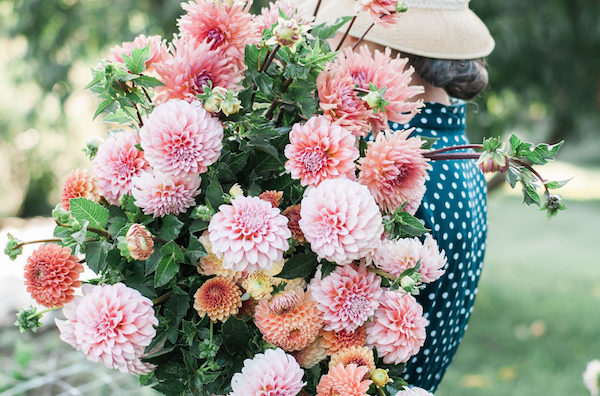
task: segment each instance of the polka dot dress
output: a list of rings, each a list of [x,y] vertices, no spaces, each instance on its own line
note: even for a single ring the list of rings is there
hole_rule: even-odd
[[[465,331],[472,310],[483,263],[486,238],[486,183],[474,160],[454,160],[450,161],[434,161],[426,183],[427,190],[416,216],[423,221],[446,254],[448,261],[446,272],[438,281],[428,285],[417,298],[423,307],[425,317],[431,322],[427,328],[427,338],[419,353],[408,362],[404,377],[408,383],[434,392],[453,358]],[[461,144],[469,144],[465,135],[465,102],[452,106],[447,106],[437,103],[427,103],[425,108],[407,125],[391,124],[392,130],[415,128],[414,134],[427,137],[440,138],[432,148],[436,149]]]

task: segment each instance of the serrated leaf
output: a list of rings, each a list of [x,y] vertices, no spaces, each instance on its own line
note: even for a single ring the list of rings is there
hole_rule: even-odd
[[[74,218],[81,222],[85,220],[89,221],[89,227],[103,230],[109,218],[109,210],[97,203],[85,198],[72,198],[70,201],[70,211]]]
[[[145,75],[143,75],[133,80],[137,86],[143,87],[146,88],[153,88],[165,85],[161,81],[153,77]]]
[[[513,188],[515,187],[517,182],[521,180],[521,178],[520,171],[516,168],[512,166],[509,166],[505,174],[505,178],[508,184]]]
[[[94,120],[110,106],[114,103],[115,103],[115,100],[111,98],[110,99],[106,99],[102,102],[101,103],[96,110],[93,116],[93,120]]]
[[[324,261],[321,266],[321,276],[322,280],[324,278],[334,271],[337,267],[335,263],[327,261]]]
[[[190,240],[188,247],[185,252],[185,254],[188,259],[189,263],[193,265],[197,263],[201,258],[207,255],[207,253],[204,247],[200,241],[195,236],[191,235]]]
[[[558,189],[562,187],[568,183],[573,178],[565,180],[559,181],[552,181],[545,183],[545,184],[548,189]]]
[[[143,73],[146,69],[145,62],[150,59],[150,43],[143,48],[134,48],[131,53],[131,56],[123,53],[123,58],[125,65],[129,71],[134,74],[139,74]]]
[[[317,257],[312,251],[306,251],[306,252],[297,254],[288,259],[285,264],[282,271],[276,277],[286,279],[304,278],[310,275],[315,270],[318,265]]]
[[[522,182],[522,190],[524,198],[524,203],[528,205],[536,204],[536,205],[540,206],[541,204],[541,199],[535,188],[536,187],[531,184]]]
[[[431,230],[425,228],[423,224],[414,216],[406,212],[401,210],[397,210],[394,215],[394,233],[393,237],[398,238],[402,238],[419,237]]]
[[[325,40],[333,37],[343,25],[350,21],[354,17],[350,16],[345,16],[337,19],[333,24],[329,25],[325,23],[316,26],[311,30],[311,34],[316,37],[322,40]]]
[[[154,286],[156,288],[163,286],[173,279],[179,269],[179,265],[184,261],[183,253],[179,247],[174,241],[170,241],[161,248],[162,257],[155,271]]]

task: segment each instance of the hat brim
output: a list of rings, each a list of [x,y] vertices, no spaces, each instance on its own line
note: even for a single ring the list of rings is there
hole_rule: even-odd
[[[398,23],[388,28],[376,24],[364,39],[401,52],[430,58],[458,60],[465,59],[475,59],[488,56],[494,49],[495,43],[488,29],[478,16],[468,8],[460,10],[432,9],[410,7],[405,13],[401,14]],[[324,0],[317,17],[317,22],[327,22],[331,23],[341,16],[354,15],[354,0]],[[350,35],[357,38],[362,36],[372,23],[370,16],[365,13],[360,13],[351,30]]]

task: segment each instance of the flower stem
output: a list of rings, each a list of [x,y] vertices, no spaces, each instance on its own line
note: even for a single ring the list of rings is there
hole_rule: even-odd
[[[157,305],[165,301],[171,296],[173,295],[173,291],[170,291],[160,296],[154,300],[153,299],[153,304],[156,305]]]
[[[460,160],[475,159],[479,159],[481,153],[452,153],[436,154],[432,155],[428,153],[423,156],[426,158],[428,158],[433,161],[446,160]]]
[[[390,280],[395,281],[396,281],[398,277],[397,277],[392,274],[376,268],[371,266],[367,266],[367,270],[370,272],[374,273]]]
[[[383,389],[381,387],[377,387],[378,390],[381,396],[387,396]]]
[[[550,195],[549,189],[547,187],[545,181],[545,179],[528,163],[518,159],[511,158],[510,161],[511,162],[515,163],[525,168],[531,172],[542,184],[544,187],[545,191],[547,195]]]
[[[355,22],[357,18],[356,14],[352,19],[340,42],[338,44],[335,50],[335,51],[339,51],[342,47],[343,44],[347,38],[349,34],[351,29]]]
[[[63,240],[54,238],[54,239],[35,240],[33,241],[22,242],[14,246],[13,250],[16,249],[18,249],[26,245],[33,244],[42,243],[46,243],[63,242],[61,241]]]
[[[322,1],[323,0],[318,0],[318,1],[313,14],[313,17],[316,17],[320,8]]]
[[[353,44],[352,50],[354,50],[359,46],[366,36],[375,25],[375,23],[372,23],[369,27],[364,33],[357,41],[354,45]]]
[[[277,44],[273,50],[267,58],[265,62],[262,66],[260,71],[261,73],[266,71],[274,59],[279,49],[281,48],[279,44]]]
[[[427,155],[433,155],[451,151],[459,150],[464,149],[483,149],[483,145],[481,144],[471,144],[467,145],[459,145],[441,148],[436,150],[434,150],[427,152]]]
[[[145,87],[141,87],[146,97],[150,103],[151,104],[153,104],[153,102],[147,91]]]
[[[26,319],[29,320],[30,320],[36,317],[44,315],[46,313],[59,309],[63,307],[52,307],[54,308],[49,308],[42,311],[37,312],[31,315]]]
[[[212,347],[213,339],[213,322],[214,321],[210,320],[210,330],[209,341],[209,345],[211,345]]]

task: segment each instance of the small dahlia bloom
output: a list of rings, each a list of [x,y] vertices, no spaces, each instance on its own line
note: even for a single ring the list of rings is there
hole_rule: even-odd
[[[177,215],[181,213],[185,213],[187,209],[195,205],[195,201],[194,197],[200,193],[200,177],[192,175],[183,177],[168,176],[163,174],[153,174],[149,172],[145,172],[134,179],[132,194],[136,201],[136,205],[142,209],[145,214],[152,215],[156,218],[165,216],[171,214]]]
[[[317,338],[316,340],[300,351],[295,352],[291,353],[302,368],[309,369],[315,366],[327,358],[327,354],[325,348],[321,344],[321,339]]]
[[[358,12],[368,12],[375,24],[379,24],[385,27],[389,27],[398,22],[399,13],[397,11],[397,0],[358,0],[356,6]]]
[[[366,343],[366,330],[364,326],[362,326],[353,331],[342,330],[337,332],[331,331],[321,331],[322,346],[327,350],[327,355],[332,355],[345,348],[356,347],[363,347]]]
[[[152,367],[139,361],[144,354],[145,349],[150,343],[156,334],[155,328],[158,324],[152,305],[152,301],[142,295],[136,290],[128,287],[121,283],[111,285],[106,284],[99,286],[86,285],[82,286],[83,296],[77,297],[62,309],[66,320],[56,320],[61,339],[75,348],[84,352],[89,360],[96,362],[100,360],[107,368],[116,368],[123,372],[138,374],[148,372]]]
[[[304,292],[300,287],[294,290],[285,291],[276,295],[270,300],[263,299],[256,308],[255,317],[255,323],[266,341],[288,351],[299,351],[305,348],[316,339],[322,326],[322,316],[309,292]]]
[[[77,169],[68,175],[63,186],[61,200],[62,207],[66,210],[70,210],[70,199],[75,198],[85,198],[97,202],[100,198],[100,193],[97,184],[96,177],[84,170]]]
[[[211,49],[211,43],[197,41],[192,37],[174,38],[170,49],[173,54],[171,58],[158,65],[156,69],[160,80],[165,85],[156,88],[159,102],[165,102],[169,99],[183,99],[191,102],[196,100],[196,95],[204,93],[204,86],[210,84],[214,87],[220,87],[226,89],[236,89],[237,84],[241,81],[243,74],[238,68],[233,60],[220,52]]]
[[[433,396],[433,394],[421,388],[414,387],[412,388],[406,388],[396,393],[395,396]]]
[[[417,238],[401,238],[392,240],[388,239],[382,240],[378,246],[372,251],[371,258],[376,267],[395,276],[399,276],[408,269],[415,267],[420,258],[422,246],[420,242]]]
[[[149,169],[149,165],[144,157],[144,153],[136,147],[140,142],[137,133],[133,131],[115,133],[111,135],[99,146],[97,154],[93,161],[93,171],[97,178],[98,186],[105,199],[112,205],[118,205],[121,197],[131,192],[133,184],[132,179],[138,176],[144,171]]]
[[[430,323],[423,316],[423,308],[412,295],[394,291],[386,291],[381,298],[379,306],[372,321],[367,323],[367,346],[377,349],[378,354],[385,364],[397,364],[406,362],[419,351],[424,343],[426,336],[425,328]]]
[[[338,72],[330,67],[321,72],[317,79],[317,89],[320,106],[325,116],[350,132],[357,137],[363,137],[367,136],[371,129],[370,118],[373,112],[359,96],[355,89],[355,85],[351,76],[345,73]]]
[[[256,300],[260,300],[265,299],[271,297],[271,293],[273,292],[273,289],[271,281],[271,277],[262,272],[254,272],[256,273],[249,274],[247,278],[242,282],[242,286],[249,295]]]
[[[208,280],[198,289],[194,295],[194,307],[201,318],[207,315],[213,321],[218,321],[225,322],[229,317],[237,314],[242,304],[241,298],[242,293],[238,286],[228,279],[220,277],[216,277]]]
[[[231,205],[220,205],[218,213],[213,216],[208,227],[210,241],[214,252],[222,260],[224,268],[240,271],[255,272],[262,270],[268,270],[277,262],[283,260],[283,253],[289,249],[288,238],[292,237],[287,225],[288,219],[281,214],[280,210],[272,207],[270,203],[257,197],[249,197],[239,196],[231,201]]]
[[[127,248],[130,255],[134,260],[146,260],[153,254],[154,243],[152,235],[146,228],[144,225],[138,224],[132,224],[127,232],[126,237]]]
[[[419,272],[421,273],[423,283],[430,283],[439,279],[445,272],[444,268],[447,262],[444,250],[440,250],[436,241],[430,234],[427,234],[421,248],[419,257],[421,264]]]
[[[373,351],[367,347],[363,346],[364,347],[355,347],[345,348],[332,355],[329,364],[330,368],[337,366],[339,364],[346,366],[350,364],[355,364],[358,366],[363,366],[368,368],[368,374],[375,370],[375,364]]]
[[[409,138],[411,130],[406,131],[388,132],[378,134],[374,142],[369,142],[365,156],[359,160],[359,182],[367,187],[377,203],[382,209],[392,213],[406,202],[405,211],[411,214],[415,213],[420,205],[423,196],[425,192],[425,178],[430,167],[427,160],[422,153],[422,141],[418,138]]]
[[[343,395],[344,396],[367,396],[369,387],[372,382],[371,380],[363,380],[368,373],[368,368],[364,366],[358,366],[355,364],[350,364],[346,366],[339,364],[330,369],[327,375],[322,376],[317,387],[317,396]]]
[[[266,191],[260,194],[259,198],[264,200],[268,202],[275,208],[279,207],[280,204],[283,197],[283,192],[270,190],[271,191]]]
[[[269,4],[269,7],[263,7],[261,10],[261,14],[257,16],[255,20],[258,25],[261,32],[272,27],[279,19],[282,13],[289,19],[293,18],[298,21],[299,24],[304,25],[310,24],[314,18],[306,14],[301,10],[297,6],[292,0],[278,0]]]
[[[600,360],[593,360],[588,363],[585,371],[583,374],[583,382],[586,387],[590,392],[591,396],[596,396],[599,394],[600,378]]]
[[[318,309],[322,312],[324,321],[324,329],[328,331],[354,331],[364,324],[374,313],[379,305],[379,300],[383,293],[381,287],[381,278],[374,273],[368,272],[364,264],[357,269],[352,265],[339,266],[331,273],[321,280],[321,272],[319,267],[308,288],[317,302]]]
[[[27,290],[35,301],[39,304],[49,308],[59,307],[73,300],[75,289],[81,286],[81,281],[79,281],[79,276],[84,270],[82,264],[80,264],[79,259],[71,254],[71,249],[67,247],[62,247],[53,243],[39,246],[28,258],[24,270],[25,285]]]
[[[178,26],[182,35],[186,37],[191,37],[200,42],[207,42],[212,50],[220,51],[243,65],[245,45],[256,43],[260,35],[259,30],[250,11],[253,2],[210,0],[195,0],[182,4],[182,8],[187,12],[178,21]]]
[[[311,245],[311,249],[321,258],[343,265],[366,256],[377,244],[383,232],[382,217],[375,201],[365,186],[350,180],[341,178],[324,180],[319,186],[308,192],[301,202],[301,217],[299,225],[306,239]]]
[[[289,134],[290,143],[285,148],[285,155],[288,159],[284,167],[290,172],[293,179],[300,179],[302,186],[317,185],[325,179],[344,177],[351,179],[355,178],[355,161],[359,156],[355,138],[350,132],[322,116],[314,116],[304,124],[296,123]]]
[[[295,240],[299,243],[305,243],[306,240],[299,225],[300,215],[301,209],[301,205],[297,204],[298,205],[293,205],[289,207],[284,210],[283,215],[287,217],[289,221],[288,222],[288,226]]]
[[[210,243],[210,239],[208,235],[208,231],[205,231],[199,238],[199,240],[205,249],[207,254],[200,259],[197,269],[198,273],[207,276],[211,276],[215,275],[229,279],[236,283],[244,276],[243,272],[234,271],[223,267],[222,260],[218,258],[212,249],[212,244]]]
[[[126,55],[130,57],[134,49],[139,49],[144,48],[149,45],[150,55],[149,59],[145,63],[146,69],[153,70],[156,65],[170,58],[166,44],[166,40],[164,40],[158,35],[148,37],[142,34],[135,38],[132,42],[123,42],[120,46],[116,46],[111,49],[111,54],[108,58],[109,61],[124,64],[123,56]]]
[[[231,383],[232,392],[228,396],[270,395],[287,396],[296,396],[306,384],[302,380],[304,372],[294,358],[280,349],[269,349],[263,354],[256,354],[253,359],[246,359],[241,372],[233,375]]]
[[[223,128],[220,122],[203,108],[199,101],[188,102],[174,99],[157,106],[150,115],[140,130],[140,137],[141,145],[144,150],[145,157],[156,172],[176,177],[181,176],[202,174],[220,157],[223,137]]]

